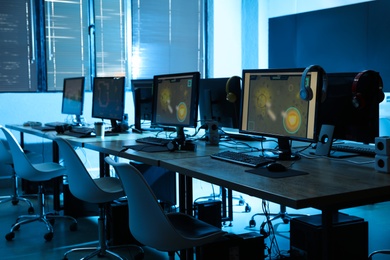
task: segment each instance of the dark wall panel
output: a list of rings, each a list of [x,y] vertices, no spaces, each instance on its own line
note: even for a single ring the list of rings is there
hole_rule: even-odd
[[[390,11],[390,1],[380,0],[372,2],[364,3],[293,15],[269,19],[269,68],[296,67],[305,67],[311,64],[319,64],[328,72],[357,72],[366,69],[373,69],[380,72],[384,81],[385,91],[390,91],[390,68],[389,64],[390,56],[390,15],[386,12]]]

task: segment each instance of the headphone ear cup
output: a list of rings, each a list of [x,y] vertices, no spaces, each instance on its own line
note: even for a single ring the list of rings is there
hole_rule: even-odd
[[[301,86],[300,95],[301,99],[306,101],[310,101],[313,97],[313,96],[312,92],[310,88],[304,87],[302,88]]]
[[[241,78],[238,76],[231,76],[233,77],[229,78],[226,84],[226,100],[232,103],[235,103],[237,100],[237,94],[240,94],[241,88],[240,84]],[[234,91],[231,90],[233,89]]]

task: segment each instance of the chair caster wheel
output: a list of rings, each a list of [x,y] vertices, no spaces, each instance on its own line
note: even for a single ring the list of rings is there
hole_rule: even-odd
[[[50,233],[46,233],[44,236],[44,239],[47,241],[51,241],[53,237],[53,232],[48,232]]]
[[[246,204],[245,208],[245,212],[251,212],[251,206],[250,208],[249,204]]]
[[[252,219],[249,221],[249,227],[251,227],[251,228],[256,226],[256,221]]]
[[[12,200],[12,205],[14,205],[14,206],[18,204],[19,200],[17,198],[16,200]]]
[[[35,211],[33,207],[29,207],[28,210],[28,214],[34,214]]]
[[[11,232],[7,234],[6,235],[5,237],[7,241],[11,241],[15,236],[15,233],[13,232]]]
[[[69,229],[71,230],[69,231],[77,231],[78,227],[77,223],[73,223],[71,224]]]
[[[284,224],[288,224],[289,223],[289,219],[285,218],[283,218],[283,222]]]

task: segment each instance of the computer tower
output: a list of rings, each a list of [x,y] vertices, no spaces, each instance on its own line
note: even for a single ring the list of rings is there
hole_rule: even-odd
[[[195,217],[203,221],[219,228],[222,228],[222,206],[221,201],[213,200],[207,200],[209,201],[205,201],[195,202],[194,205],[195,213]]]
[[[250,233],[238,234],[228,234],[220,239],[219,241],[196,248],[196,259],[207,260],[223,259],[226,260],[255,260],[264,259],[264,249],[265,251],[264,237],[260,233],[256,232],[248,232]]]
[[[368,223],[361,218],[360,218],[340,213],[333,220],[332,234],[333,238],[330,245],[332,249],[333,255],[332,259],[336,260],[340,259],[352,259],[357,260],[362,259],[366,260],[368,255]],[[298,260],[312,260],[310,259],[318,260],[322,259],[322,215],[315,215],[311,216],[308,216],[293,218],[290,223],[290,251],[291,259]]]

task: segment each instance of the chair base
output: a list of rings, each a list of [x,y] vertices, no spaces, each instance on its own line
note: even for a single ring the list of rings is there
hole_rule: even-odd
[[[140,253],[137,254],[134,259],[143,259],[144,255],[144,251],[143,251],[142,247],[135,245],[122,245],[124,246],[106,247],[92,247],[78,248],[72,249],[68,251],[64,254],[63,260],[68,260],[68,254],[73,253],[71,252],[88,251],[93,251],[88,255],[81,258],[79,259],[82,260],[86,260],[91,258],[95,256],[104,256],[108,254],[118,259],[122,260],[125,259],[108,249],[121,248],[130,247],[134,247],[140,250]]]
[[[26,224],[37,221],[42,222],[46,225],[48,232],[44,236],[45,241],[51,241],[53,237],[53,230],[52,223],[54,223],[55,219],[62,218],[70,219],[73,222],[70,227],[70,230],[73,231],[77,230],[77,220],[70,216],[65,216],[59,215],[52,213],[45,213],[45,196],[43,192],[43,187],[41,183],[38,187],[38,200],[39,214],[31,215],[22,215],[17,218],[16,223],[12,225],[10,232],[5,236],[6,240],[11,241],[15,236],[14,230],[15,231],[19,230],[20,226]]]
[[[77,229],[77,220],[72,217],[68,216],[64,216],[52,214],[46,214],[44,215],[23,215],[18,217],[16,223],[12,225],[10,232],[5,236],[6,240],[11,241],[15,236],[15,231],[19,230],[21,225],[22,225],[37,221],[42,222],[46,225],[48,231],[49,232],[44,235],[44,239],[47,241],[51,241],[53,237],[54,234],[52,224],[54,224],[55,219],[61,218],[62,219],[64,218],[69,219],[73,222],[70,226],[70,230],[72,231],[76,231]]]
[[[34,213],[34,209],[33,205],[31,201],[25,198],[19,196],[15,196],[11,195],[13,196],[4,196],[0,197],[0,204],[8,202],[11,202],[14,206],[18,204],[20,202],[18,201],[23,201],[27,203],[29,207],[28,208],[28,214],[32,214]]]

